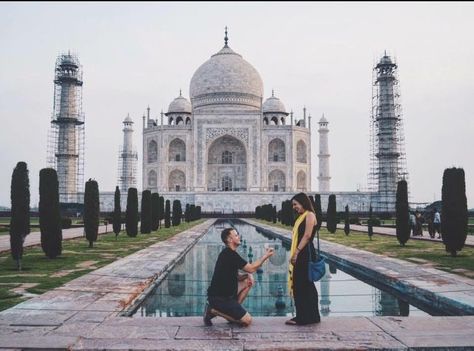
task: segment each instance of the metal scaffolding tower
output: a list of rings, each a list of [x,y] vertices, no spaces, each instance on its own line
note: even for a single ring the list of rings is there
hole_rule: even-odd
[[[368,181],[369,189],[377,194],[373,196],[372,205],[374,211],[383,212],[395,212],[397,182],[403,179],[408,180],[404,139],[403,120],[400,99],[398,73],[398,65],[385,53],[373,70],[372,99],[372,111],[370,121],[370,165]]]
[[[82,111],[82,69],[77,56],[68,52],[67,54],[60,54],[56,60],[55,69],[53,110],[50,129],[48,133],[48,152],[47,161],[50,167],[56,169],[58,175],[60,203],[79,203],[78,192],[83,192],[84,158],[84,115]]]
[[[123,122],[124,126],[123,133],[124,131],[124,140],[123,144],[120,149],[119,153],[118,174],[118,181],[119,187],[121,194],[127,194],[130,187],[137,187],[137,165],[138,155],[133,146],[132,138],[133,132],[133,122],[129,115],[128,115]]]

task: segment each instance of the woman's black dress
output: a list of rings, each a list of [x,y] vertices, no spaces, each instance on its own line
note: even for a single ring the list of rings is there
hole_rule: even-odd
[[[314,283],[308,279],[308,268],[309,254],[307,245],[310,245],[313,259],[316,257],[316,251],[313,244],[313,240],[316,231],[316,227],[314,227],[310,241],[298,254],[295,266],[293,270],[293,289],[296,312],[295,320],[297,324],[308,324],[320,322],[320,317],[318,303],[318,293]],[[305,234],[306,218],[300,225],[298,229],[298,245]]]

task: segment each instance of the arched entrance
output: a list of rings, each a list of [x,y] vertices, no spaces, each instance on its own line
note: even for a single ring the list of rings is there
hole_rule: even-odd
[[[227,134],[213,141],[208,150],[207,165],[207,191],[247,191],[247,153],[244,144],[236,138]]]

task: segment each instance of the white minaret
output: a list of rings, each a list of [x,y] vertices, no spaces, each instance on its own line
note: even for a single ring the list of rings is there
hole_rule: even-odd
[[[133,147],[133,121],[128,114],[123,122],[124,126],[123,131],[124,132],[123,145],[120,151],[119,160],[119,172],[118,170],[119,177],[118,181],[121,194],[127,194],[130,187],[136,187],[137,182],[136,173],[136,168],[138,157],[137,153]]]
[[[330,180],[331,178],[329,174],[329,157],[330,157],[328,145],[328,134],[329,130],[328,127],[328,122],[323,115],[319,122],[318,121],[319,127],[318,131],[319,133],[319,152],[318,156],[319,160],[319,174],[318,178],[319,184],[319,192],[330,192]]]

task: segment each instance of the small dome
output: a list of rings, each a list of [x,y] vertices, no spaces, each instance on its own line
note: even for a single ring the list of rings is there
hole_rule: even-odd
[[[391,56],[389,56],[385,54],[381,59],[380,62],[380,64],[391,64],[393,63],[390,57]]]
[[[129,113],[126,118],[125,118],[123,122],[126,123],[133,123],[133,121],[129,115]]]
[[[65,66],[78,66],[79,64],[78,58],[72,55],[73,54],[67,53],[69,54],[64,54],[60,56],[60,65]]]
[[[276,97],[272,95],[272,97],[268,98],[264,103],[262,109],[263,107],[263,113],[283,113],[288,115],[288,114],[284,105],[279,98]]]
[[[180,96],[173,100],[170,104],[167,113],[187,113],[191,114],[192,109],[191,108],[191,103],[185,98],[181,96],[181,93]]]
[[[328,123],[328,121],[325,117],[323,113],[321,120],[320,118],[319,123]]]

